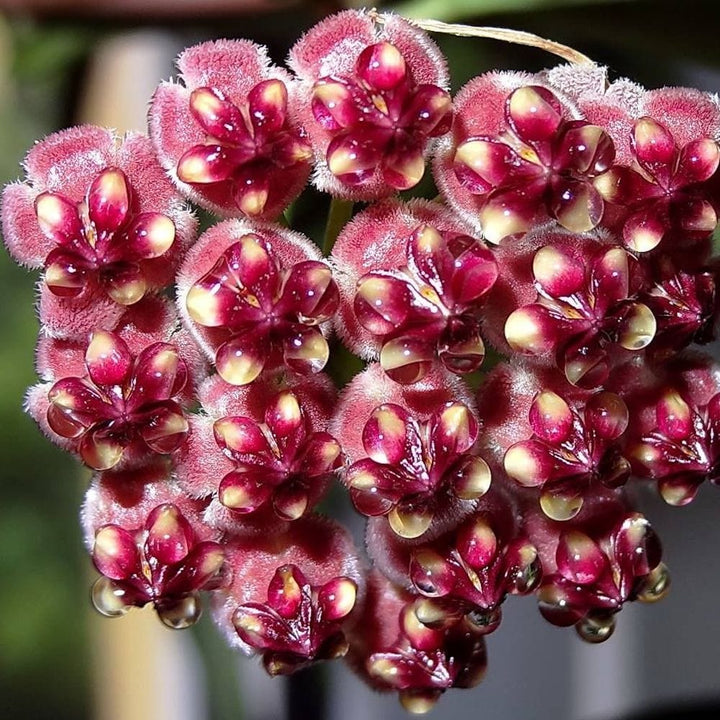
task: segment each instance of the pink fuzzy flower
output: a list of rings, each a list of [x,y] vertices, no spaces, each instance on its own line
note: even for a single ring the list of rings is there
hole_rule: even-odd
[[[185,440],[188,426],[183,410],[177,400],[187,381],[187,369],[176,348],[168,343],[157,343],[148,346],[135,357],[120,336],[102,330],[93,334],[85,355],[86,375],[82,377],[63,377],[53,384],[48,393],[47,424],[58,436],[72,440],[74,448],[88,466],[97,470],[106,470],[118,464],[126,454],[143,457],[149,453],[170,454]]]
[[[454,688],[472,688],[482,681],[487,667],[487,655],[484,635],[475,631],[471,624],[463,621],[443,627],[425,625],[420,619],[425,600],[391,584],[385,577],[376,571],[370,574],[364,615],[353,632],[349,662],[374,689],[396,691],[403,708],[414,714],[427,713],[447,689]]]
[[[656,319],[648,307],[635,299],[633,258],[622,248],[595,248],[583,243],[586,254],[581,256],[579,248],[545,246],[535,254],[532,265],[538,301],[519,308],[510,314],[505,324],[505,338],[514,350],[534,356],[555,355],[557,364],[570,382],[585,388],[597,387],[607,379],[611,365],[609,349],[613,346],[635,351],[645,348],[653,339],[657,326]]]
[[[147,293],[169,285],[183,252],[194,238],[195,220],[187,211],[156,160],[149,139],[133,132],[120,141],[110,131],[88,125],[53,134],[35,146],[25,159],[28,181],[7,186],[3,194],[3,230],[6,244],[16,260],[33,268],[44,268],[40,305],[41,321],[49,334],[59,337],[78,337],[97,327],[112,329],[127,306],[136,303]],[[73,322],[68,325],[66,316],[72,316]]]
[[[650,524],[641,513],[630,512],[615,498],[598,496],[576,519],[560,526],[530,514],[528,525],[530,536],[540,548],[544,571],[543,579],[537,594],[541,613],[550,623],[560,626],[575,626],[578,633],[584,640],[594,643],[602,642],[610,637],[615,627],[615,617],[625,602],[638,599],[650,603],[666,595],[669,584],[668,572],[661,560],[662,549],[658,538]]]
[[[233,467],[221,480],[218,491],[220,502],[235,512],[242,514],[253,512],[269,501],[281,519],[292,520],[302,516],[323,490],[331,473],[340,463],[340,445],[326,432],[309,432],[308,421],[295,394],[287,390],[268,400],[262,424],[246,416],[228,416],[215,421],[213,428],[216,442],[223,454],[230,459]]]
[[[544,216],[555,218],[564,227],[575,232],[586,232],[597,226],[602,218],[604,207],[603,198],[593,185],[593,180],[612,165],[615,155],[612,139],[602,128],[574,117],[551,90],[537,85],[522,86],[512,91],[505,100],[504,127],[495,135],[492,121],[484,129],[475,119],[477,102],[483,102],[473,89],[485,87],[481,79],[462,93],[461,113],[466,109],[471,116],[472,129],[470,137],[464,133],[456,139],[453,168],[460,183],[475,199],[485,239],[497,243],[507,236],[528,230],[533,221]]]
[[[114,523],[101,526],[95,534],[92,552],[93,562],[102,576],[93,586],[93,603],[101,613],[112,617],[123,614],[132,606],[140,607],[152,602],[163,623],[175,629],[187,628],[200,617],[199,590],[215,590],[222,584],[224,555],[222,545],[212,541],[199,541],[192,526],[175,504],[156,505],[140,528],[127,528]]]
[[[199,44],[184,51],[178,60],[182,83],[163,82],[155,93],[150,112],[150,131],[161,162],[183,194],[202,206],[224,217],[245,216],[274,219],[291,203],[304,187],[310,170],[311,150],[302,130],[294,119],[292,108],[296,88],[287,72],[271,65],[265,48],[244,40],[221,40]]]
[[[338,331],[354,351],[372,358],[379,351],[380,363],[391,378],[404,384],[417,382],[428,373],[438,359],[451,372],[466,373],[478,368],[484,357],[484,346],[480,333],[481,304],[498,277],[498,267],[491,253],[483,243],[470,237],[449,213],[433,203],[415,202],[407,204],[385,202],[360,213],[342,232],[333,250],[341,296],[341,306],[337,321]]]
[[[284,531],[252,537],[228,537],[226,544],[227,563],[232,575],[231,585],[215,598],[215,618],[230,643],[248,653],[259,653],[269,674],[287,674],[318,660],[342,657],[348,648],[345,632],[356,620],[364,599],[365,583],[361,565],[350,537],[339,525],[318,516],[307,516],[287,526]]]
[[[383,16],[380,26],[367,13],[347,11],[333,16],[316,25],[291,49],[289,63],[305,84],[303,119],[318,157],[315,181],[318,188],[339,196],[354,199],[373,199],[415,186],[423,176],[430,140],[448,132],[452,118],[451,98],[444,88],[447,82],[445,64],[437,48],[424,33],[396,15]]]
[[[236,386],[252,382],[264,370],[284,365],[300,373],[316,373],[323,369],[329,355],[329,348],[322,329],[335,313],[338,305],[338,291],[329,266],[320,260],[317,248],[299,234],[273,227],[259,227],[231,220],[215,226],[205,233],[187,256],[178,279],[180,308],[224,380]]]
[[[595,186],[606,201],[620,211],[616,222],[625,244],[635,252],[649,252],[667,238],[670,244],[686,245],[708,236],[714,231],[718,221],[717,169],[720,164],[720,151],[717,140],[720,129],[720,107],[716,97],[690,88],[664,88],[652,91],[616,92],[613,83],[602,97],[585,100],[584,110],[607,128],[618,146],[627,148],[620,158],[621,162],[596,179]]]

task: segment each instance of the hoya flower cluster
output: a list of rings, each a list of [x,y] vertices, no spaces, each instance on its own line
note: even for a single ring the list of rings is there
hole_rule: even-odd
[[[83,126],[56,133],[35,145],[25,160],[26,180],[5,187],[2,209],[4,241],[15,260],[39,271],[38,384],[28,391],[26,408],[50,439],[95,471],[81,512],[87,546],[100,576],[92,589],[95,606],[108,617],[150,603],[170,628],[189,627],[207,604],[230,645],[260,657],[269,674],[286,674],[320,660],[342,658],[374,689],[397,692],[406,709],[423,713],[449,688],[475,686],[486,669],[485,635],[498,630],[506,594],[534,595],[544,618],[594,643],[609,638],[624,602],[661,599],[669,584],[658,537],[625,495],[627,488],[651,482],[669,504],[689,504],[705,481],[720,483],[720,366],[696,348],[714,338],[718,307],[711,241],[720,210],[720,106],[716,97],[683,87],[648,91],[626,80],[608,82],[604,68],[567,64],[536,75],[492,71],[472,80],[452,99],[443,56],[422,30],[397,16],[348,11],[321,21],[291,48],[287,70],[271,64],[265,49],[247,41],[208,41],[180,54],[178,79],[160,84],[150,106],[148,137]],[[325,258],[314,241],[287,227],[283,214],[309,182],[341,204],[362,201]],[[341,525],[316,509],[334,482],[342,483],[357,511],[368,518],[365,553]],[[368,365],[340,391],[325,370],[333,345],[341,342]],[[399,196],[431,172],[441,195],[434,202]],[[216,215],[217,222],[200,235],[188,201]]]

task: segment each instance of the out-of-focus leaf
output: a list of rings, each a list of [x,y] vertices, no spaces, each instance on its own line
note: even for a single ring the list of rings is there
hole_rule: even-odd
[[[410,18],[430,18],[438,20],[455,22],[488,14],[499,13],[519,12],[550,9],[556,7],[570,6],[575,7],[607,2],[615,2],[619,0],[453,0],[449,2],[445,0],[411,0],[393,5],[391,9],[401,15]]]

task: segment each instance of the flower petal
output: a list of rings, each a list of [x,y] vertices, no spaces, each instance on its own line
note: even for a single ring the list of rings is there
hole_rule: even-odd
[[[436,348],[433,339],[415,335],[405,335],[388,340],[383,346],[380,355],[380,363],[383,369],[391,379],[403,385],[412,384],[422,379],[430,370],[436,357]]]
[[[640,210],[628,216],[623,228],[623,241],[628,248],[637,252],[648,252],[656,247],[660,243],[668,229],[663,214],[657,212],[657,208],[652,207]]]
[[[200,87],[190,92],[190,111],[206,133],[216,139],[230,144],[239,145],[251,139],[242,114],[235,104],[229,101],[221,91],[210,87]]]
[[[424,534],[431,525],[434,515],[433,511],[428,507],[412,507],[414,506],[403,507],[397,506],[388,513],[388,521],[393,531],[402,538],[409,539],[413,539],[419,537]]]
[[[554,321],[546,307],[536,303],[514,310],[506,320],[504,331],[505,337],[512,349],[527,354],[542,356],[555,348],[561,337],[566,336],[566,331],[562,325]]]
[[[318,593],[318,605],[322,612],[323,618],[330,622],[338,621],[348,616],[355,607],[358,592],[357,585],[354,581],[346,577],[341,576],[335,578],[324,584]]]
[[[556,97],[548,89],[538,86],[525,86],[515,90],[508,98],[506,106],[506,119],[519,138],[528,143],[550,140],[557,130],[562,122],[562,108]]]
[[[168,503],[155,507],[149,515],[146,523],[147,535],[145,542],[145,555],[155,559],[164,565],[171,565],[181,561],[187,557],[194,539],[192,530],[188,522],[176,506]]]
[[[290,618],[298,614],[305,595],[309,595],[310,586],[308,581],[302,572],[296,565],[289,564],[278,568],[269,584],[267,593],[268,603],[281,617]]]
[[[542,195],[546,186],[546,181],[542,179],[519,188],[513,187],[494,191],[490,195],[480,211],[479,218],[484,238],[490,243],[498,244],[507,236],[524,232],[528,230],[535,215],[542,206]]]
[[[361,325],[375,335],[381,336],[390,334],[398,327],[403,325],[410,311],[411,297],[407,282],[393,276],[370,273],[360,278],[354,300],[354,311]]]
[[[396,465],[411,452],[410,448],[421,446],[418,426],[405,409],[398,405],[392,404],[384,404],[375,408],[364,427],[362,436],[363,446],[369,457],[377,463],[388,465]]]
[[[252,513],[262,506],[271,496],[276,484],[273,479],[281,480],[276,473],[267,469],[248,468],[241,471],[232,471],[223,477],[218,490],[218,498],[221,503],[235,512],[243,514]]]
[[[327,130],[336,130],[353,127],[359,119],[360,109],[365,103],[356,103],[357,89],[348,85],[347,81],[341,78],[322,78],[313,86],[311,107],[315,119]]]
[[[585,266],[566,250],[549,245],[544,247],[537,251],[533,259],[533,274],[537,282],[546,293],[555,299],[569,296],[581,290],[585,283]]]
[[[640,350],[648,346],[655,336],[657,328],[657,322],[651,310],[645,304],[634,302],[628,305],[627,311],[623,315],[618,328],[618,344],[629,350]]]
[[[716,141],[709,138],[703,138],[692,141],[684,146],[681,151],[675,176],[675,183],[684,186],[704,182],[714,175],[720,164],[720,150]]]
[[[45,267],[44,280],[48,288],[56,296],[66,298],[77,297],[86,287],[88,271],[85,266],[84,258],[73,252],[68,252],[61,248],[57,248],[48,255],[45,261]]]
[[[329,347],[327,341],[318,328],[298,325],[295,329],[286,336],[283,341],[283,357],[287,366],[298,373],[316,373],[321,371],[325,366],[329,358]]]
[[[384,181],[393,188],[399,191],[407,190],[418,184],[425,173],[425,160],[422,146],[415,137],[409,135],[403,136],[396,135],[392,140],[382,159],[382,172]]]
[[[255,421],[247,417],[239,416],[228,416],[215,421],[213,425],[214,437],[219,447],[236,460],[244,460],[246,455],[259,456],[257,460],[262,462],[262,456],[271,453],[271,449],[265,436],[261,429]]]
[[[130,207],[130,186],[124,173],[118,168],[108,168],[94,178],[88,191],[87,200],[89,217],[98,235],[97,243],[100,244],[104,239],[117,231],[128,219]]]
[[[588,175],[593,176],[604,172],[610,168],[615,158],[615,151],[614,144],[610,136],[601,127],[588,124],[583,121],[570,121],[564,126],[561,139],[553,154],[553,166],[567,173],[584,176]]]
[[[435,85],[425,84],[418,86],[410,101],[403,109],[403,113],[400,123],[406,127],[411,127],[414,133],[427,136],[435,137],[448,131],[452,115],[452,101],[449,93]]]
[[[627,428],[629,421],[629,414],[627,406],[620,396],[610,392],[601,392],[595,394],[587,401],[584,413],[586,426],[590,428],[600,437],[607,440],[615,440],[621,436]]]
[[[638,162],[661,186],[668,187],[678,149],[672,134],[664,125],[649,117],[642,117],[635,123],[631,140]]]
[[[529,414],[530,424],[535,434],[541,439],[553,445],[558,445],[568,438],[573,428],[574,416],[567,402],[553,391],[545,390],[538,394],[532,402]]]
[[[407,245],[408,258],[410,266],[423,281],[431,286],[441,298],[447,291],[445,284],[452,276],[454,264],[454,259],[442,234],[436,229],[429,225],[422,225],[415,230],[409,239]]]
[[[475,443],[478,433],[478,423],[473,414],[467,406],[459,402],[448,403],[438,414],[434,415],[428,427],[428,436],[429,448],[435,460],[435,464],[441,467],[445,467],[449,458],[469,451]]]
[[[139,433],[149,448],[158,454],[169,454],[175,451],[185,440],[189,426],[181,407],[176,403],[168,401],[149,410],[134,418]]]
[[[479,241],[475,241],[455,258],[454,269],[450,286],[450,292],[456,303],[466,305],[477,301],[490,291],[499,276],[499,267],[491,251]]]
[[[297,397],[292,391],[287,390],[280,393],[271,400],[265,412],[265,423],[273,435],[280,451],[283,455],[289,444],[294,453],[301,439],[305,438],[305,419]]]
[[[552,198],[550,202],[550,212],[558,221],[561,225],[572,232],[581,233],[590,231],[600,223],[604,210],[603,198],[595,187],[588,181],[562,177],[554,178],[551,184],[552,190]]]
[[[167,216],[160,213],[148,212],[140,214],[134,218],[126,233],[126,243],[123,249],[126,257],[136,259],[147,259],[156,258],[167,252],[175,241],[176,231],[173,221]]]
[[[438,341],[438,357],[445,367],[452,372],[460,374],[472,372],[481,366],[485,356],[485,349],[483,341],[479,333],[479,328],[476,322],[464,321],[455,318],[450,320]]]
[[[248,95],[248,100],[250,117],[255,130],[256,141],[268,136],[281,130],[285,124],[288,98],[287,88],[283,82],[275,78],[262,81],[254,86]]]
[[[228,100],[221,91],[211,87],[200,87],[193,90],[190,96],[189,106],[191,113],[207,134],[216,139],[231,144],[238,145],[251,140],[242,114],[238,107]]]
[[[338,441],[326,432],[320,432],[312,434],[304,446],[302,459],[300,467],[300,472],[303,476],[316,477],[326,474],[339,467],[342,449]]]
[[[187,369],[175,346],[167,343],[154,343],[141,351],[136,360],[134,375],[134,384],[127,400],[128,409],[133,410],[145,404],[169,399],[182,390],[187,373]]]
[[[133,364],[134,359],[126,343],[117,334],[97,329],[93,334],[85,354],[85,363],[92,381],[96,384],[102,386],[123,385],[129,377]]]
[[[486,461],[479,457],[467,456],[460,464],[453,467],[451,479],[452,487],[455,495],[462,500],[475,500],[483,496],[491,487],[492,475],[490,469]]]
[[[116,303],[127,306],[137,303],[144,297],[147,291],[147,283],[143,272],[137,264],[129,262],[117,262],[104,269],[101,274],[101,283],[108,296]]]
[[[41,231],[50,239],[62,246],[73,246],[77,248],[87,243],[84,239],[83,226],[76,204],[58,193],[44,192],[39,194],[35,200],[35,210]]]
[[[608,567],[608,560],[596,543],[586,534],[576,530],[561,533],[556,553],[558,570],[568,581],[582,585],[591,585],[599,580]]]
[[[253,217],[262,215],[265,210],[271,188],[270,178],[266,165],[250,163],[237,170],[234,176],[233,189],[233,196],[235,204],[246,216]]]
[[[307,491],[302,483],[289,482],[278,487],[273,496],[273,507],[277,515],[284,520],[294,521],[298,519],[304,515],[308,508],[309,500]]]
[[[630,276],[628,256],[625,250],[616,247],[607,251],[594,263],[592,274],[594,293],[600,306],[606,308],[616,302],[624,300],[628,297]]]
[[[203,144],[192,147],[183,154],[178,162],[177,169],[177,176],[183,182],[194,184],[203,184],[220,182],[230,179],[239,167],[253,158],[255,153],[250,149],[230,147],[218,144]]]
[[[99,420],[111,419],[117,415],[115,409],[110,403],[89,381],[74,377],[62,379],[53,385],[48,394],[49,406],[55,410],[47,416],[51,426],[55,431],[54,421],[64,417],[64,422],[70,422],[68,428],[80,426],[87,428]],[[58,435],[64,427],[63,423],[58,423]]]
[[[269,338],[265,332],[248,332],[235,336],[221,345],[216,352],[215,359],[215,364],[219,374],[227,383],[240,386],[248,384],[257,378],[264,368],[268,356],[269,346]]]
[[[504,470],[513,479],[525,487],[536,487],[544,485],[549,479],[554,471],[554,463],[547,447],[542,443],[535,440],[529,440],[514,444],[506,452],[504,458]]]
[[[128,578],[137,570],[139,563],[139,552],[132,534],[119,526],[110,524],[103,526],[96,531],[92,553],[93,563],[101,574],[113,580],[122,580]]]
[[[327,321],[335,314],[339,305],[339,292],[329,266],[319,261],[303,261],[293,266],[285,283],[281,298],[275,306],[277,313],[291,315],[298,319],[305,324],[315,324]]]
[[[95,470],[102,471],[108,470],[119,463],[124,453],[127,441],[121,432],[104,424],[92,428],[80,439],[78,450],[84,463]]]
[[[343,182],[352,185],[361,183],[372,175],[381,162],[384,145],[376,141],[372,135],[368,138],[354,135],[356,129],[345,131],[338,135],[330,142],[326,155],[326,160],[330,172]]]
[[[359,56],[356,62],[356,74],[369,86],[375,90],[382,91],[391,91],[406,79],[407,69],[404,57],[398,48],[389,42],[381,42],[366,47]]]

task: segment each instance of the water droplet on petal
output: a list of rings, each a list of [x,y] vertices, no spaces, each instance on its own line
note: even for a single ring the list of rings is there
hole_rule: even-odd
[[[165,605],[157,608],[158,615],[163,624],[172,629],[184,629],[189,627],[196,623],[200,618],[202,609],[199,599],[196,595],[189,595],[172,605]]]
[[[598,613],[597,615],[589,614],[580,620],[575,626],[578,634],[584,641],[595,644],[604,642],[611,637],[615,628],[615,618],[614,614],[610,614]]]
[[[94,584],[91,591],[91,600],[96,610],[101,614],[107,617],[119,617],[127,613],[131,605],[124,603],[125,591],[116,585],[113,581],[104,576],[99,578]]]
[[[664,563],[660,563],[643,581],[641,586],[638,590],[637,595],[638,600],[648,603],[656,602],[666,597],[670,590],[671,581],[671,577],[667,567]]]

